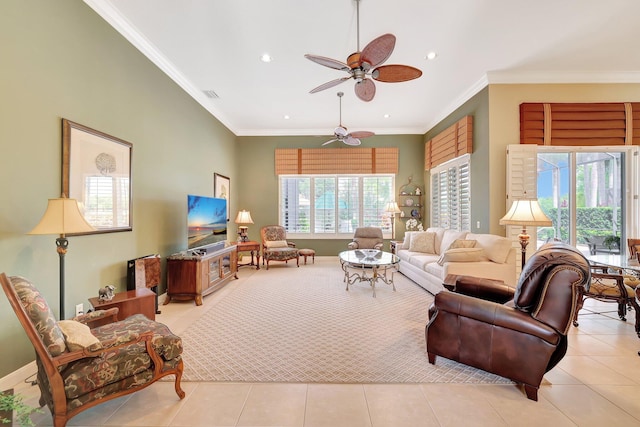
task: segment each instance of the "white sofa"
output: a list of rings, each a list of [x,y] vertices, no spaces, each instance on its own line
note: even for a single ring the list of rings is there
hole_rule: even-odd
[[[478,277],[503,280],[507,284],[515,287],[516,279],[516,250],[509,239],[491,234],[477,234],[437,228],[430,228],[423,232],[406,232],[404,242],[396,245],[396,253],[401,260],[399,264],[399,271],[425,289],[434,295],[444,289],[442,280],[449,274],[469,275]]]

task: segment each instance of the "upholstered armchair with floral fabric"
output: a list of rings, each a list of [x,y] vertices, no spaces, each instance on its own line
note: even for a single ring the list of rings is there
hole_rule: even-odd
[[[377,227],[360,227],[355,230],[353,241],[348,244],[348,248],[352,250],[355,249],[375,249],[382,250],[384,243],[382,229]]]
[[[40,405],[47,405],[52,413],[54,427],[64,427],[69,419],[81,412],[103,402],[140,390],[167,375],[175,375],[175,390],[180,400],[186,395],[179,385],[183,370],[182,351],[182,340],[162,324],[148,319],[139,313],[121,321],[107,322],[117,314],[117,309],[101,310],[70,320],[56,321],[50,308],[36,287],[26,279],[18,276],[7,277],[3,272],[0,276],[0,283],[8,299],[36,352],[37,380],[41,392]],[[105,325],[91,329],[88,325],[106,321]]]
[[[296,259],[297,266],[299,267],[299,255],[295,243],[287,241],[285,228],[279,225],[269,225],[261,228],[262,251],[263,259],[263,266],[266,262],[267,271],[269,268],[269,261],[284,261],[285,263],[289,260]]]

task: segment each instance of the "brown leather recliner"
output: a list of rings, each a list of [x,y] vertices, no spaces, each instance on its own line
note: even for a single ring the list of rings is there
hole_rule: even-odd
[[[590,281],[589,263],[581,253],[574,248],[560,242],[552,242],[543,246],[529,259],[522,272],[515,290],[498,281],[460,276],[452,287],[453,292],[443,291],[437,294],[429,312],[429,321],[425,329],[426,344],[429,362],[434,365],[437,355],[505,377],[522,384],[529,399],[537,401],[537,393],[544,374],[555,366],[565,355],[567,348],[567,333],[572,324],[581,287],[588,288]]]

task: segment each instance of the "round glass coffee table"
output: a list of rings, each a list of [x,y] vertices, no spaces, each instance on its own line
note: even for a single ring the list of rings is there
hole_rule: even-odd
[[[339,254],[341,266],[345,274],[343,281],[346,282],[346,290],[348,291],[350,285],[358,281],[365,281],[369,283],[373,291],[373,297],[377,297],[375,288],[376,284],[379,280],[388,285],[392,286],[394,292],[396,289],[393,280],[393,275],[398,269],[397,267],[400,261],[397,255],[379,250],[371,249],[358,249],[354,250],[344,251]],[[390,275],[387,274],[390,269]]]

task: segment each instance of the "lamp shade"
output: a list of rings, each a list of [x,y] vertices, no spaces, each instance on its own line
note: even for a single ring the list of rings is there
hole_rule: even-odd
[[[237,224],[253,224],[254,222],[251,217],[250,211],[242,210],[240,211],[239,211],[236,217],[235,222]]]
[[[70,233],[79,233],[95,231],[95,228],[88,223],[80,212],[76,199],[62,198],[49,199],[47,208],[39,223],[27,234],[37,235],[56,234],[64,235]]]
[[[548,226],[552,225],[552,222],[544,213],[538,203],[537,199],[524,198],[515,200],[506,214],[499,222],[500,225],[541,226]]]
[[[397,204],[397,202],[393,201],[392,202],[388,202],[385,208],[385,211],[388,212],[396,214],[401,212]]]

